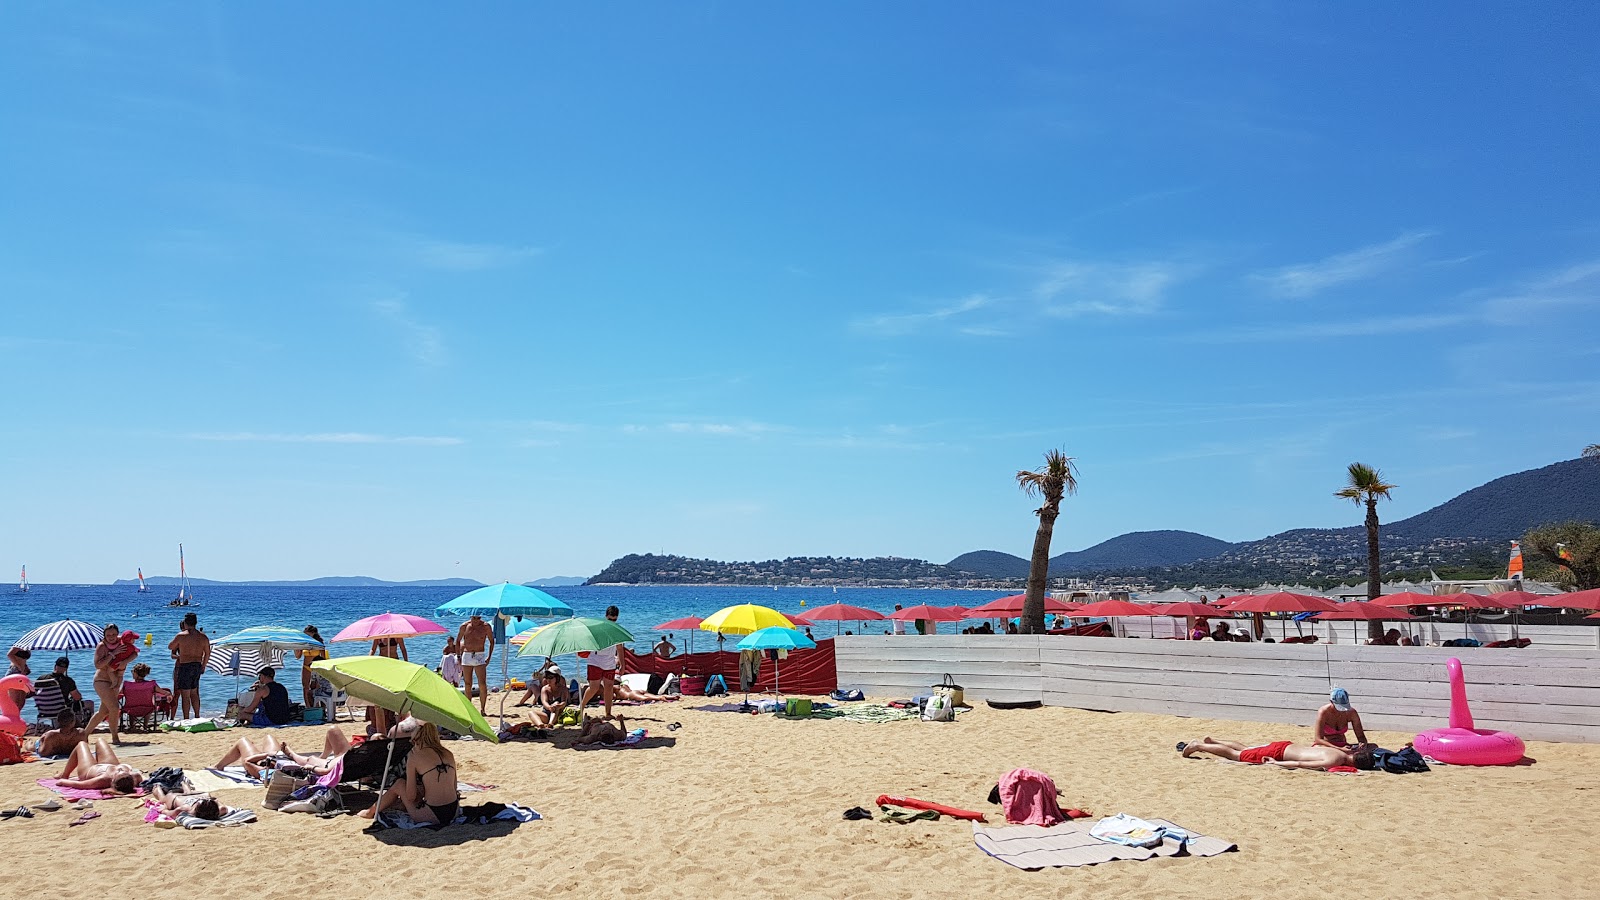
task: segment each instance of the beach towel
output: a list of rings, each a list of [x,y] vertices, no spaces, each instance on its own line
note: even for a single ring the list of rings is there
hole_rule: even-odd
[[[882,705],[868,704],[859,706],[818,709],[815,705],[810,719],[833,719],[872,724],[877,724],[918,719],[920,714],[916,710],[908,709],[899,709]]]
[[[175,817],[152,801],[146,800],[144,822],[162,827],[180,826],[187,830],[198,830],[216,826],[230,827],[252,823],[257,820],[253,811],[246,809],[234,809],[228,814],[217,820],[204,819],[188,814],[180,814]]]
[[[1048,828],[1027,825],[1011,826],[995,826],[973,825],[975,843],[985,853],[1017,868],[1032,870],[1048,867],[1073,867],[1098,864],[1118,860],[1144,860],[1156,857],[1194,856],[1207,857],[1238,850],[1236,845],[1219,839],[1194,833],[1161,819],[1151,819],[1150,823],[1164,829],[1165,837],[1161,844],[1152,848],[1128,847],[1099,840],[1090,834],[1091,825],[1087,821],[1065,822]]]
[[[137,790],[132,794],[118,794],[109,790],[68,788],[59,785],[59,779],[53,778],[37,779],[37,784],[67,799],[85,799],[96,800],[143,796],[145,792],[142,788]]]
[[[513,803],[490,803],[472,807],[462,807],[451,825],[482,825],[497,821],[506,821],[520,823],[542,819],[541,815],[532,809]],[[419,823],[414,821],[402,810],[384,810],[377,818],[382,826],[408,830],[423,828],[439,829],[445,827],[435,823]]]
[[[1047,827],[1055,825],[1066,819],[1057,802],[1057,788],[1049,776],[1031,769],[1017,768],[1001,777],[998,783],[998,792],[1006,821],[1011,824],[1023,824]]]
[[[1141,848],[1149,848],[1161,845],[1164,841],[1165,831],[1164,827],[1138,818],[1125,813],[1120,813],[1097,821],[1090,829],[1090,834],[1097,839],[1126,846]],[[1178,837],[1181,841],[1187,835]]]
[[[193,718],[159,723],[157,727],[164,731],[204,732],[222,730],[232,726],[221,719],[209,718]]]
[[[614,750],[627,749],[639,745],[648,735],[647,729],[631,729],[624,738],[614,744],[574,745],[573,749],[580,750]]]

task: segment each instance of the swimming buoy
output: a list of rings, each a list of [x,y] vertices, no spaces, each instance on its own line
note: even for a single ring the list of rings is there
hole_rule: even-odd
[[[509,681],[508,686],[512,689],[521,690],[525,690],[527,686],[524,681],[517,679],[513,679]]]
[[[1431,730],[1416,734],[1414,748],[1423,755],[1451,765],[1489,766],[1515,764],[1525,756],[1525,743],[1517,736],[1509,732],[1475,728],[1466,696],[1464,677],[1459,659],[1452,658],[1447,661],[1451,691],[1450,727]]]
[[[25,734],[27,725],[21,714],[19,706],[8,693],[13,690],[33,692],[33,684],[27,676],[17,674],[0,678],[0,732],[8,733],[19,738]]]

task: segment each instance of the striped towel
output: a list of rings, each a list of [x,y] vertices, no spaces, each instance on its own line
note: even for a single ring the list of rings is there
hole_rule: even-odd
[[[250,809],[235,809],[228,814],[217,820],[202,819],[188,814],[180,814],[175,821],[185,829],[194,830],[204,829],[216,826],[237,826],[252,823],[257,821],[256,815]]]

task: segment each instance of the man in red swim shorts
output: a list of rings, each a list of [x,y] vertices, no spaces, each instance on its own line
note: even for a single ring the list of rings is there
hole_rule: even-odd
[[[1333,767],[1371,768],[1371,750],[1364,746],[1349,751],[1337,747],[1303,744],[1281,741],[1252,747],[1240,742],[1205,737],[1199,740],[1179,744],[1178,749],[1183,756],[1189,757],[1199,753],[1206,753],[1226,759],[1258,765],[1269,763],[1290,769],[1325,769]]]

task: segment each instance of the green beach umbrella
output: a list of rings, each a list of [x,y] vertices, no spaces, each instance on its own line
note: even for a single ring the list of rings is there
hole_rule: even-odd
[[[430,669],[397,659],[367,656],[322,660],[313,663],[311,668],[326,678],[337,688],[386,709],[463,734],[471,733],[491,742],[498,742],[497,734],[461,690],[455,688]]]
[[[578,617],[555,622],[532,631],[518,652],[518,656],[554,656],[572,653],[597,651],[619,644],[632,642],[635,638],[626,629],[606,619]]]

